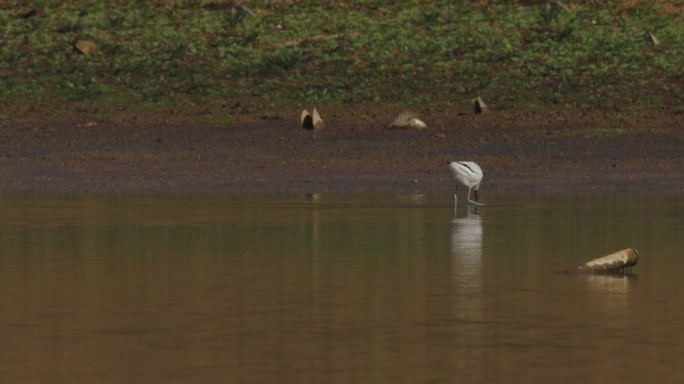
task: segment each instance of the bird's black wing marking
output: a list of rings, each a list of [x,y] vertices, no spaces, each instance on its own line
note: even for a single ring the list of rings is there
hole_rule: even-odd
[[[458,164],[466,168],[472,173],[478,174],[480,173],[476,172],[466,164],[464,163],[459,163],[461,162],[457,163]]]

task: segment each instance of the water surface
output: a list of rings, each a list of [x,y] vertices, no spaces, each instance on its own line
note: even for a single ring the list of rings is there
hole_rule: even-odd
[[[31,196],[3,195],[0,208],[0,380],[9,383],[143,382],[336,383],[506,382],[510,383],[551,382],[605,383],[684,382],[684,374],[677,369],[684,352],[684,278],[684,196],[551,195],[488,195],[492,207],[453,210],[450,196],[339,196],[323,195],[245,196],[213,195],[191,196]],[[558,275],[554,272],[627,247],[638,248],[641,260],[629,276]]]

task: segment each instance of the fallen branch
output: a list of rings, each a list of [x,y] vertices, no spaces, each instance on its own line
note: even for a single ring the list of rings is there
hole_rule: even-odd
[[[353,32],[351,33],[339,33],[333,34],[319,35],[308,37],[301,39],[295,39],[277,43],[271,44],[276,47],[285,47],[298,46],[307,42],[312,42],[325,41],[332,40],[347,36],[358,36],[360,33]]]

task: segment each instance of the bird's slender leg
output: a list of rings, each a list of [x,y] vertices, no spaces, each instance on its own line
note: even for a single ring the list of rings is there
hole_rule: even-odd
[[[478,202],[479,202],[478,197],[478,191],[476,190],[474,191],[475,201]]]
[[[454,195],[454,209],[456,209],[457,205],[457,200],[458,202],[457,196],[457,192],[458,188],[455,188]]]
[[[476,205],[484,205],[480,203],[479,202],[470,200],[470,193],[472,188],[469,188],[468,193],[467,200],[469,204]],[[477,200],[477,191],[475,191],[475,194]]]

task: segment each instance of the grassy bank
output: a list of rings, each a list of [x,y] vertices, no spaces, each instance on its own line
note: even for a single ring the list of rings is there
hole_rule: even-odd
[[[135,105],[147,108],[202,105],[228,105],[230,113],[279,118],[285,105],[323,102],[341,105],[367,103],[448,106],[479,95],[501,109],[558,105],[571,107],[635,109],[657,105],[682,105],[684,98],[684,4],[680,1],[567,1],[569,9],[552,11],[541,1],[500,2],[496,1],[407,1],[400,5],[388,5],[383,1],[250,1],[247,8],[232,8],[222,1],[129,1],[77,0],[68,2],[34,1],[28,7],[23,1],[0,1],[0,34],[0,98],[6,118],[12,116],[16,104],[44,104],[67,107],[74,103],[100,105]],[[73,47],[78,40],[92,41],[97,46],[91,54],[79,54]],[[258,108],[241,108],[241,100],[257,100]],[[655,45],[649,31],[660,41]]]

